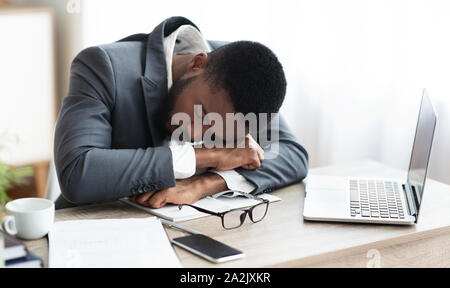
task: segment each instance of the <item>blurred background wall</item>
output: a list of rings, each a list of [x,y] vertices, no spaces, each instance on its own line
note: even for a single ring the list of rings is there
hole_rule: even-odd
[[[29,5],[46,5],[53,8],[55,17],[56,107],[67,92],[69,67],[74,56],[85,47],[112,42],[134,33],[148,33],[165,18],[176,15],[184,16],[195,22],[209,40],[252,40],[261,42],[273,49],[284,66],[288,82],[288,91],[282,111],[294,133],[310,153],[311,167],[354,161],[370,158],[398,168],[407,168],[413,139],[422,88],[426,88],[435,103],[439,117],[430,167],[430,177],[450,184],[450,120],[448,116],[450,105],[450,40],[448,33],[450,26],[450,2],[443,0],[321,0],[277,1],[273,0],[219,1],[196,0],[190,1],[100,0],[15,0],[10,2]],[[15,45],[3,39],[1,45]]]

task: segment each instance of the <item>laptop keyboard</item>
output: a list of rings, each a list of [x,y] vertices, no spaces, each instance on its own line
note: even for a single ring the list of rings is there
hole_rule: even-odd
[[[351,216],[355,217],[359,216],[364,217],[391,219],[404,219],[405,217],[404,213],[398,185],[396,182],[388,181],[353,179],[352,179],[350,181],[350,208]]]

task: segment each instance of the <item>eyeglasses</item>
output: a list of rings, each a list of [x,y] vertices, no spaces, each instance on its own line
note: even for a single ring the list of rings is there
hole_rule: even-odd
[[[223,228],[229,230],[237,228],[241,226],[244,222],[248,213],[251,222],[256,223],[262,221],[265,217],[267,213],[269,204],[269,200],[264,199],[250,194],[238,191],[233,191],[229,190],[214,196],[217,197],[230,192],[236,193],[248,198],[260,201],[260,202],[246,209],[238,208],[219,213],[189,204],[178,205],[178,208],[181,210],[183,206],[188,206],[193,208],[201,212],[216,216],[221,217],[222,223]]]

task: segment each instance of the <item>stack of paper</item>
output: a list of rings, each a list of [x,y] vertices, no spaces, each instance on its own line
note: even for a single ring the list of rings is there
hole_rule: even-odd
[[[182,267],[159,220],[155,217],[140,219],[114,219],[64,221],[55,223],[49,234],[49,267],[81,267],[85,268],[92,267]]]
[[[126,199],[122,199],[123,202],[143,210],[159,217],[175,222],[179,222],[209,216],[209,214],[202,213],[195,209],[188,206],[185,206],[180,210],[177,205],[173,205],[169,204],[161,208],[157,209],[142,206]],[[243,197],[220,197],[216,198],[210,197],[206,197],[201,199],[192,205],[203,208],[217,213],[239,208],[243,208],[252,206],[260,202],[260,201]],[[257,196],[272,202],[280,201],[280,198],[270,194],[263,194]],[[268,212],[270,214],[270,207]]]

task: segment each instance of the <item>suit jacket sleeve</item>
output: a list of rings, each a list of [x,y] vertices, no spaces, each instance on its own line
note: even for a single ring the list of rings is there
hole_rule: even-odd
[[[246,170],[241,168],[235,169],[249,181],[256,185],[256,189],[251,193],[256,194],[270,192],[275,189],[301,181],[306,177],[308,170],[308,156],[307,152],[298,142],[293,134],[292,134],[283,118],[279,115],[278,136],[278,151],[275,158],[265,159],[262,163],[261,167],[255,170]],[[270,148],[264,148],[265,154],[273,153]],[[267,135],[271,135],[271,125],[269,125]]]
[[[172,155],[168,147],[133,149],[111,149],[111,112],[114,108],[115,96],[115,82],[113,69],[108,54],[100,47],[91,47],[81,52],[72,63],[69,90],[68,94],[64,99],[55,130],[54,154],[57,173],[63,196],[70,202],[77,204],[110,201],[155,190],[164,189],[175,186],[175,182],[172,163]]]

